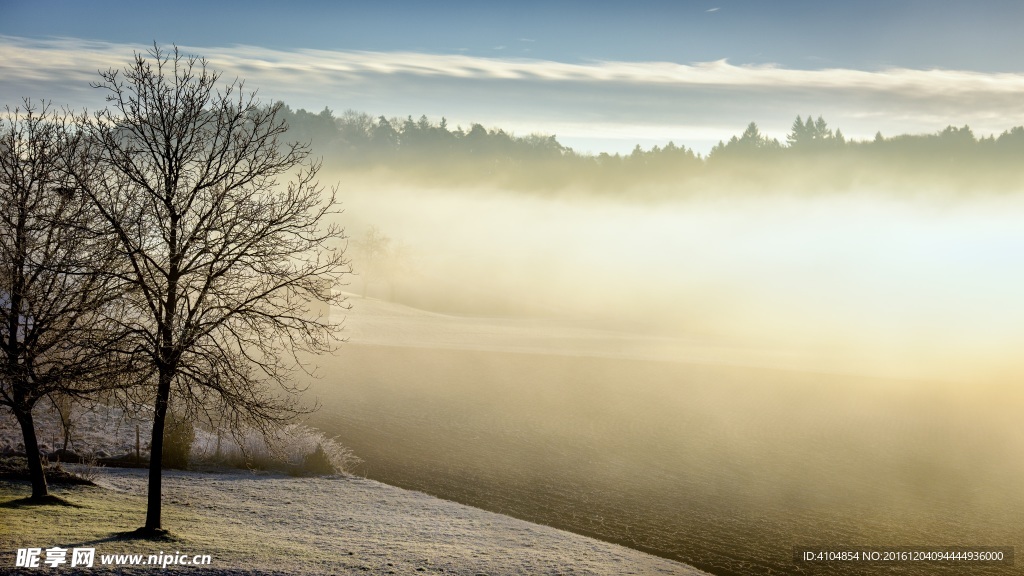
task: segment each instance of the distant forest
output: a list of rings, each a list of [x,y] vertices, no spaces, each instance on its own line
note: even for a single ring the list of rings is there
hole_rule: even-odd
[[[550,190],[577,188],[613,192],[643,186],[675,191],[712,191],[726,187],[750,190],[782,187],[787,190],[818,191],[894,186],[937,187],[956,189],[1024,189],[1024,127],[1014,127],[997,136],[977,137],[968,126],[948,127],[936,133],[885,137],[879,132],[872,140],[847,140],[839,129],[833,130],[822,117],[797,116],[784,143],[764,135],[752,121],[742,133],[720,142],[705,156],[673,143],[644,150],[639,145],[629,154],[580,154],[558,142],[554,135],[515,135],[498,128],[488,129],[479,124],[452,128],[446,120],[377,117],[349,110],[337,116],[328,108],[317,114],[284,106],[281,110],[290,127],[288,140],[312,141],[314,153],[323,157],[327,169],[351,171],[379,171],[422,184],[463,186],[486,185],[517,189]]]

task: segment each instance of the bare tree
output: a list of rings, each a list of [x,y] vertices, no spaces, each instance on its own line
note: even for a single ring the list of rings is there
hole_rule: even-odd
[[[389,300],[395,300],[396,284],[402,276],[414,273],[412,251],[408,244],[400,241],[396,242],[384,233],[376,226],[370,226],[364,234],[353,241],[355,252],[356,273],[362,277],[362,285],[361,296],[366,297],[368,289],[372,284],[387,283]]]
[[[377,226],[371,226],[362,237],[355,240],[354,244],[362,270],[359,271],[362,276],[362,289],[361,296],[366,297],[369,284],[379,281],[387,276],[387,263],[390,255],[391,245],[391,238],[381,232]]]
[[[21,426],[32,484],[32,498],[44,498],[48,492],[33,420],[33,407],[46,396],[86,396],[119,384],[122,359],[115,358],[117,323],[122,284],[111,272],[115,263],[110,256],[109,238],[95,226],[99,221],[88,198],[72,188],[63,162],[77,137],[67,129],[66,118],[27,100],[22,108],[9,109],[0,121],[0,324],[0,403],[10,408]]]
[[[280,141],[288,126],[279,118],[280,105],[263,106],[238,80],[218,86],[221,74],[208,69],[206,60],[155,47],[123,70],[104,71],[95,87],[107,91],[108,109],[81,120],[91,148],[78,165],[76,185],[86,191],[113,230],[128,271],[122,278],[134,287],[129,324],[135,352],[147,358],[155,376],[150,387],[153,413],[147,517],[143,532],[161,532],[161,466],[165,419],[172,402],[177,413],[208,418],[222,424],[271,425],[291,418],[299,411],[297,393],[302,390],[290,377],[303,368],[300,352],[330,352],[336,343],[339,324],[310,311],[310,304],[344,304],[343,298],[326,289],[350,271],[343,252],[344,232],[328,220],[341,211],[334,190],[325,190],[316,179],[319,164],[309,160],[309,145]]]

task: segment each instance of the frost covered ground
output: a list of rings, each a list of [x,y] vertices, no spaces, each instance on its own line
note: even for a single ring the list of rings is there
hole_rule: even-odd
[[[172,542],[125,541],[110,538],[112,533],[131,530],[142,523],[145,498],[145,472],[138,470],[102,469],[95,487],[56,488],[56,492],[84,508],[0,508],[0,573],[14,567],[14,550],[21,547],[94,546],[97,553],[147,554],[179,551],[186,554],[211,554],[212,566],[197,571],[205,575],[242,570],[264,573],[339,574],[403,574],[436,573],[464,575],[611,575],[704,574],[689,566],[619,546],[355,477],[295,478],[278,475],[256,475],[247,472],[227,473],[165,472],[164,479],[164,525],[178,538]],[[16,485],[0,482],[0,494],[9,495]]]

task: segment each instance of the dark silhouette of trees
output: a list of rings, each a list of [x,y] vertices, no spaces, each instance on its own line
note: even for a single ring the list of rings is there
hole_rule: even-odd
[[[11,409],[22,430],[34,499],[44,498],[48,492],[33,420],[33,407],[45,396],[64,401],[70,396],[86,396],[123,384],[124,358],[116,357],[120,303],[125,284],[116,276],[110,240],[98,226],[99,219],[87,197],[74,187],[64,164],[76,146],[76,135],[66,127],[66,117],[26,101],[22,108],[9,109],[0,121],[0,403]]]
[[[831,148],[845,144],[845,138],[839,129],[834,134],[820,114],[816,121],[809,114],[805,122],[798,114],[793,124],[790,132],[787,136],[787,144],[791,150],[803,152],[814,150],[818,151]]]
[[[154,47],[122,70],[103,71],[96,87],[107,92],[108,109],[80,120],[88,145],[76,174],[76,185],[90,197],[117,240],[116,252],[127,270],[119,277],[132,287],[129,316],[124,321],[130,337],[129,349],[147,364],[152,375],[145,390],[153,409],[147,516],[142,532],[161,532],[161,467],[167,411],[173,404],[176,414],[205,418],[220,426],[248,425],[262,428],[289,419],[300,411],[291,375],[302,366],[298,353],[331,351],[339,325],[311,312],[310,305],[343,303],[329,288],[349,269],[342,249],[343,233],[328,220],[340,210],[333,191],[325,191],[316,179],[319,163],[310,161],[308,145],[280,141],[287,128],[279,105],[263,106],[237,80],[219,87],[220,73],[209,70],[205,60]]]
[[[854,182],[881,184],[914,176],[976,184],[974,178],[979,173],[996,183],[1012,181],[1024,140],[1024,128],[1013,128],[996,137],[977,138],[968,127],[949,127],[936,133],[881,137],[866,141],[849,141],[839,128],[830,127],[823,117],[797,116],[783,144],[765,135],[753,121],[739,134],[717,144],[705,158],[672,143],[644,149],[638,145],[630,154],[579,154],[558,142],[556,136],[531,134],[522,137],[478,124],[452,130],[445,119],[435,124],[425,116],[388,119],[350,111],[337,118],[325,111],[317,114],[284,110],[290,122],[293,114],[304,138],[311,139],[324,154],[339,153],[331,158],[333,166],[357,170],[382,166],[395,176],[418,182],[473,185],[481,182],[521,190],[552,190],[571,186],[601,191],[624,190],[638,185],[668,183],[682,190],[703,175],[729,179],[728,187],[744,182],[767,186],[775,183],[807,189],[850,186]],[[712,186],[711,180],[704,179],[701,186]]]
[[[763,160],[774,155],[782,149],[781,143],[761,133],[759,128],[755,122],[751,122],[739,137],[735,136],[731,137],[729,141],[724,143],[720,141],[710,152],[708,157],[710,162],[720,162],[724,159],[731,159],[735,161]]]
[[[1019,126],[1003,132],[999,136],[995,142],[1000,148],[1009,149],[1017,151],[1024,151],[1024,126]]]
[[[790,134],[787,137],[787,143],[791,148],[802,144],[807,138],[807,126],[798,114],[791,128]]]
[[[399,144],[399,134],[390,121],[383,116],[380,116],[376,124],[372,128],[370,136],[371,144],[375,152],[379,154],[386,153],[392,153],[398,150]]]

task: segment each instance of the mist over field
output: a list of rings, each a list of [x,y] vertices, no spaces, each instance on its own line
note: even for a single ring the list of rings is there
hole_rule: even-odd
[[[713,573],[888,573],[889,567],[793,566],[792,546],[812,544],[882,545],[892,542],[954,542],[977,545],[1020,545],[1023,504],[1015,489],[1024,473],[1015,455],[1024,447],[1024,431],[1017,423],[1024,397],[1018,387],[1024,311],[1015,301],[1024,286],[1024,273],[1014,264],[1024,245],[1024,199],[1017,194],[873,191],[815,195],[724,191],[716,196],[656,201],[573,193],[540,195],[493,189],[416,188],[340,175],[355,268],[346,327],[349,340],[336,360],[320,359],[325,377],[311,390],[324,404],[312,421],[358,452],[370,477],[679,559]],[[400,254],[389,268],[367,260],[360,251],[371,228]],[[935,573],[931,565],[907,568],[907,574]]]
[[[775,353],[778,365],[822,371],[972,382],[994,382],[1023,367],[1012,352],[1024,339],[1024,310],[1015,301],[1024,285],[1024,271],[1014,264],[1024,244],[1018,223],[1024,214],[1024,199],[1011,193],[932,197],[864,192],[810,197],[782,194],[734,195],[652,203],[565,195],[538,196],[492,190],[409,189],[372,181],[353,181],[342,178],[348,230],[355,244],[371,225],[403,247],[403,267],[381,278],[368,275],[376,295],[431,309],[466,314],[515,314],[587,319],[608,327],[695,339],[705,337],[744,349]],[[352,280],[356,293],[366,278],[357,276]],[[359,248],[355,247],[356,271],[360,273]]]

